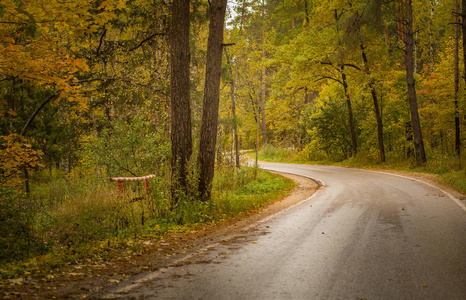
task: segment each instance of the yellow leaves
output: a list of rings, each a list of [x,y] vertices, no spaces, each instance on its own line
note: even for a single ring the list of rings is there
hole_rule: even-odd
[[[105,9],[107,7],[109,0],[104,0],[101,4],[97,9],[100,10]]]
[[[81,91],[76,76],[81,72],[89,72],[90,69],[85,60],[74,56],[71,51],[80,51],[79,40],[69,40],[73,37],[81,37],[97,32],[103,28],[111,29],[111,21],[118,17],[116,12],[125,8],[127,0],[106,0],[98,7],[95,0],[68,1],[46,0],[25,1],[20,3],[12,0],[2,0],[2,7],[3,13],[0,25],[0,77],[5,78],[15,77],[34,85],[57,91],[62,91],[60,97],[69,98],[69,101],[75,103],[75,108],[82,111],[87,109],[87,100],[80,96]],[[26,26],[41,34],[30,35]],[[0,114],[13,113],[5,111],[0,109]]]
[[[23,167],[33,168],[36,167],[41,167],[39,160],[43,153],[39,150],[33,150],[31,145],[26,143],[25,138],[15,134],[11,134],[7,136],[0,136],[0,184],[7,186],[14,187],[21,185],[22,181],[20,175]]]
[[[90,70],[89,67],[84,59],[79,58],[75,58],[74,61],[74,63],[77,68],[83,70],[81,71],[86,71],[86,72]]]
[[[126,8],[126,4],[127,0],[119,0],[117,6],[116,4],[116,9],[120,10]]]
[[[126,4],[127,0],[104,0],[98,8],[98,10],[109,10],[107,11],[120,10],[126,8]]]

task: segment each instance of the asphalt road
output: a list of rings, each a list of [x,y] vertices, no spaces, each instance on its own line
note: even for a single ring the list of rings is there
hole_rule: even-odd
[[[276,164],[263,164],[263,168],[306,176],[319,180],[324,186],[308,199],[260,223],[249,232],[223,242],[211,245],[196,255],[190,255],[173,266],[154,273],[145,274],[98,296],[102,298],[163,299],[466,299],[466,211],[463,204],[430,185],[408,178],[375,172],[335,167]]]

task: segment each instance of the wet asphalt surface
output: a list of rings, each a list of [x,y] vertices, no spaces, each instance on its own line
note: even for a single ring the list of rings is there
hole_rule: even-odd
[[[308,199],[252,226],[250,230],[207,246],[175,262],[172,266],[150,273],[142,274],[92,296],[99,299],[466,299],[466,211],[462,203],[430,185],[409,178],[376,172],[336,167],[312,166],[263,163],[262,168],[305,176],[319,181],[323,186]]]

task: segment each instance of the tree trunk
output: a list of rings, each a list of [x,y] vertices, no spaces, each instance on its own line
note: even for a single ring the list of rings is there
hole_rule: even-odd
[[[463,77],[466,84],[466,37],[466,0],[462,0],[462,22],[463,44],[463,57],[464,71],[465,73]]]
[[[379,151],[380,161],[384,163],[386,159],[385,156],[384,146],[383,125],[382,120],[380,112],[374,80],[370,77],[369,85],[374,105],[374,110],[376,117],[378,137]],[[367,57],[365,51],[364,45],[361,43],[362,58],[363,58],[365,70],[366,74],[370,76],[370,74]]]
[[[458,19],[459,13],[459,0],[455,0],[454,16],[455,16],[454,20],[455,26],[455,62],[454,60],[455,66],[455,71],[454,88],[455,94],[454,98],[455,114],[455,150],[458,157],[462,156],[461,155],[461,136],[460,131],[459,108],[458,96],[459,92],[459,17]]]
[[[234,143],[235,155],[235,164],[238,169],[240,168],[240,161],[239,144],[237,124],[236,111],[236,89],[235,80],[232,67],[233,67],[227,50],[225,47],[225,51],[227,62],[230,67],[230,74],[231,78],[230,82],[231,96],[231,110],[233,122],[233,139],[232,143]]]
[[[350,132],[352,145],[352,157],[355,157],[357,153],[357,143],[355,131],[354,121],[352,108],[350,95],[349,94],[348,87],[346,79],[346,74],[344,71],[344,65],[341,66],[341,71],[342,81],[344,89],[348,111]]]
[[[259,112],[259,104],[258,102],[256,106],[253,102],[253,105],[255,105],[256,119],[256,136],[255,155],[255,166],[254,181],[257,177],[258,163],[259,143],[259,136],[260,126],[259,121],[260,123]]]
[[[263,145],[267,144],[267,137],[265,113],[266,101],[266,87],[265,78],[266,74],[264,66],[262,69],[262,77],[261,98],[261,125],[262,139],[262,143]],[[263,57],[265,60],[265,56],[263,53]]]
[[[178,201],[180,194],[187,194],[187,166],[192,154],[191,106],[190,101],[190,50],[189,37],[190,15],[190,0],[178,0],[173,2],[172,7],[172,22],[170,34],[171,79],[171,132],[172,154],[171,162],[172,174],[172,184],[171,188],[172,198],[174,202]]]
[[[210,5],[211,16],[210,19],[207,52],[206,69],[203,108],[198,158],[198,164],[200,172],[199,189],[200,196],[202,200],[206,201],[210,199],[215,165],[215,150],[217,134],[221,71],[224,23],[226,10],[227,0],[211,0]]]
[[[408,93],[408,97],[410,106],[411,118],[411,124],[413,132],[413,138],[417,162],[419,166],[427,162],[422,135],[418,110],[414,76],[414,63],[413,59],[414,51],[413,18],[412,15],[412,0],[406,0],[406,33],[405,37],[406,51],[405,61]]]
[[[262,66],[261,75],[261,123],[262,139],[262,143],[263,145],[267,144],[266,123],[265,115],[266,99],[266,70],[264,66]],[[266,53],[265,48],[266,41],[265,32],[265,4],[263,0],[262,3],[262,57],[262,62],[266,61],[265,60]]]

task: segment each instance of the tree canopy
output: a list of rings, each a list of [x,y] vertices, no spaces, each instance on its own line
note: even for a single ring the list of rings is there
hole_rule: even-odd
[[[218,1],[197,0],[189,2],[188,33],[185,37],[189,51],[189,59],[180,62],[190,80],[177,90],[170,78],[180,73],[169,64],[181,58],[180,53],[171,51],[172,10],[173,2],[166,0],[130,0],[24,1],[4,0],[0,5],[0,75],[1,155],[3,163],[1,169],[2,183],[19,186],[28,178],[27,172],[41,167],[61,169],[69,173],[92,164],[94,172],[105,172],[105,176],[139,176],[151,168],[137,168],[118,161],[123,157],[140,157],[144,162],[154,151],[153,169],[165,170],[165,163],[174,157],[176,151],[186,151],[183,158],[188,165],[192,151],[204,154],[209,144],[208,166],[215,160],[220,165],[226,158],[236,160],[233,149],[252,149],[267,144],[295,149],[309,160],[342,160],[352,157],[364,157],[375,162],[391,159],[414,159],[421,154],[415,149],[421,137],[428,160],[440,156],[464,157],[465,132],[464,65],[461,28],[463,20],[458,1],[384,1],[238,0],[228,4],[226,20],[220,61],[213,70],[209,70],[209,23],[214,14],[209,7]],[[218,124],[214,121],[214,145],[202,142],[200,146],[203,109],[211,106],[203,101],[205,96],[218,104]],[[193,140],[179,136],[187,145],[169,154],[170,131],[176,118],[186,119]],[[182,92],[189,105],[189,120],[171,111],[174,92]],[[208,91],[215,71],[221,78],[218,95]],[[418,113],[422,137],[417,135],[413,113]],[[137,142],[142,135],[155,143],[150,151],[146,143]],[[120,137],[123,147],[109,151],[105,145],[118,145]],[[408,8],[412,9],[412,21],[407,17]],[[197,172],[186,167],[183,172]],[[406,41],[411,31],[413,40]],[[407,64],[413,68],[408,73]]]

